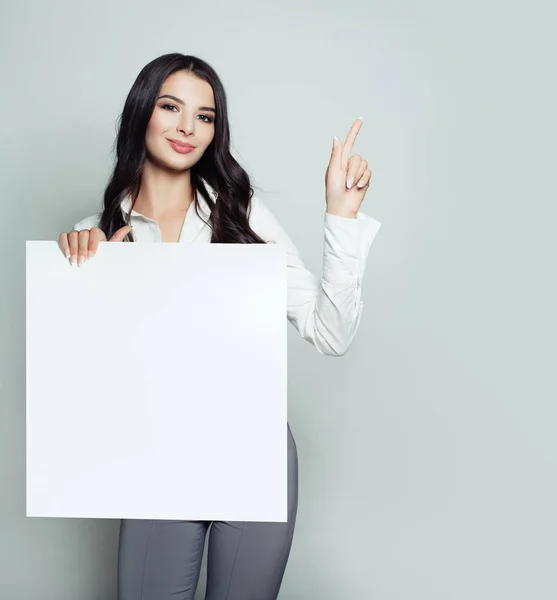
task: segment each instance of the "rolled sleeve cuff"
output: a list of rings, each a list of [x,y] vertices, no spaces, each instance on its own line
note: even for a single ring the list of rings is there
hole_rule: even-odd
[[[355,219],[348,218],[332,215],[326,212],[324,219],[324,243],[323,266],[323,279],[332,284],[345,285],[353,285],[361,283],[363,276],[367,259],[371,245],[381,225],[377,220],[359,211]]]

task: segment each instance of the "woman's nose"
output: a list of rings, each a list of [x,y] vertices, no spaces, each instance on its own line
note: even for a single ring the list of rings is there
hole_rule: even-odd
[[[194,131],[194,121],[193,117],[185,116],[180,120],[179,126],[180,130],[184,132],[186,134],[192,134]]]

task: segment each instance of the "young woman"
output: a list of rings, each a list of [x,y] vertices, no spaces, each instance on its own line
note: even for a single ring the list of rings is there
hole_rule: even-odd
[[[321,354],[342,356],[350,346],[359,325],[362,311],[362,281],[367,255],[381,223],[358,211],[372,179],[367,163],[360,155],[348,157],[362,123],[357,118],[344,144],[335,138],[326,175],[326,211],[324,217],[323,277],[318,281],[305,267],[295,246],[264,203],[254,195],[248,175],[231,155],[226,95],[221,81],[211,66],[199,58],[175,53],[159,57],[144,67],[130,90],[119,122],[116,165],[105,191],[103,211],[76,224],[72,232],[60,234],[61,249],[72,265],[81,265],[96,254],[100,241],[139,241],[213,243],[280,243],[287,249],[288,319]],[[276,600],[292,544],[297,509],[298,459],[294,440],[288,425],[288,519],[286,523],[143,520],[121,521],[118,567],[118,600],[193,600],[197,585],[206,535],[209,530],[206,600]]]

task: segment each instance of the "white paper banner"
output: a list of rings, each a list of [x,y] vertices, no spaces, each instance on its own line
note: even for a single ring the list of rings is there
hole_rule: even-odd
[[[285,251],[274,244],[203,244],[101,243],[97,255],[81,267],[71,267],[55,242],[27,242],[27,516],[53,517],[260,521],[287,521],[287,340]]]

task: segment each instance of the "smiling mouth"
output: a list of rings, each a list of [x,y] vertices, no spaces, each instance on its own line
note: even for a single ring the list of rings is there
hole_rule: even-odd
[[[196,148],[190,144],[185,144],[172,140],[168,139],[169,143],[174,150],[179,153],[184,154],[191,152]]]

